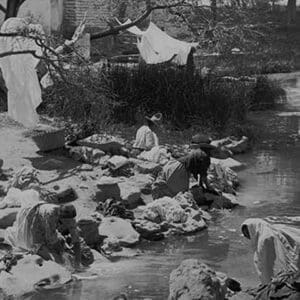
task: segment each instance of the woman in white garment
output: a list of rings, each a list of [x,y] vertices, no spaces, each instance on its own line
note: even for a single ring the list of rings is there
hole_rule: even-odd
[[[162,118],[162,114],[161,113],[157,113],[150,118],[149,117],[145,117],[145,124],[139,128],[136,134],[135,144],[134,142],[133,148],[140,151],[140,152],[145,151],[149,151],[153,148],[159,146],[159,141],[156,133],[159,127]]]
[[[262,284],[270,282],[273,277],[281,271],[286,272],[294,271],[293,272],[300,270],[300,229],[280,224],[271,224],[262,219],[254,218],[246,220],[241,227],[243,235],[250,240],[254,251],[254,263]]]

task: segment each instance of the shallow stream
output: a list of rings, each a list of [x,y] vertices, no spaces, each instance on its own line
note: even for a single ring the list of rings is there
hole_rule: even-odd
[[[242,206],[234,210],[215,213],[207,231],[199,233],[195,236],[177,237],[158,242],[144,242],[139,248],[144,252],[142,256],[135,258],[127,259],[102,267],[100,278],[79,283],[69,289],[35,296],[29,299],[58,299],[108,300],[123,292],[127,294],[130,299],[168,299],[168,284],[170,272],[179,265],[182,260],[189,258],[199,259],[218,271],[222,271],[239,280],[245,286],[252,286],[259,283],[253,265],[253,253],[247,240],[240,235],[240,224],[249,217],[286,216],[300,215],[300,139],[300,135],[300,73],[276,76],[287,92],[288,103],[279,111],[257,113],[250,117],[262,127],[262,140],[253,151],[245,155],[241,155],[237,159],[247,164],[247,168],[240,172],[241,187],[239,191],[239,200]]]

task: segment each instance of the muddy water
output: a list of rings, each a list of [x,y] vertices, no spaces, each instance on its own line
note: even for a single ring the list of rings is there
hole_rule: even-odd
[[[201,260],[217,270],[223,271],[240,280],[244,286],[251,286],[258,283],[257,277],[253,265],[253,255],[248,242],[240,235],[240,225],[247,217],[257,217],[291,215],[300,215],[300,142],[295,140],[300,130],[300,74],[290,74],[286,76],[276,76],[287,91],[288,103],[280,112],[265,112],[251,116],[255,122],[261,125],[262,141],[250,154],[239,156],[239,160],[246,163],[248,167],[239,173],[241,180],[242,186],[239,192],[239,199],[242,207],[231,212],[227,211],[215,213],[208,231],[200,233],[195,236],[174,238],[160,242],[143,243],[139,248],[144,252],[142,256],[117,262],[101,268],[101,275],[99,279],[79,283],[67,290],[45,295],[45,299],[82,299],[86,300],[111,299],[119,293],[124,292],[132,299],[167,299],[168,291],[168,281],[171,270],[177,267],[183,259],[196,258]]]

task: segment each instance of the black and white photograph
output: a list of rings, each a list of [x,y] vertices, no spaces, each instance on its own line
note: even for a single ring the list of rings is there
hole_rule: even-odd
[[[0,0],[0,300],[300,300],[300,0]]]

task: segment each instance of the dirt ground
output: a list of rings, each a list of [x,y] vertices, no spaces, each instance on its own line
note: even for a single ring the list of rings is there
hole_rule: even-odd
[[[96,191],[96,187],[97,179],[101,177],[101,168],[91,168],[91,166],[83,165],[78,163],[73,160],[68,158],[60,153],[41,154],[32,139],[24,136],[27,130],[26,128],[8,118],[6,113],[0,113],[0,158],[4,160],[3,170],[10,169],[13,173],[25,166],[33,167],[38,170],[38,179],[49,189],[58,188],[63,189],[70,186],[77,192],[78,198],[74,203],[77,209],[78,217],[86,216],[95,210],[96,203],[91,200]],[[7,182],[2,181],[0,184],[5,185]]]

